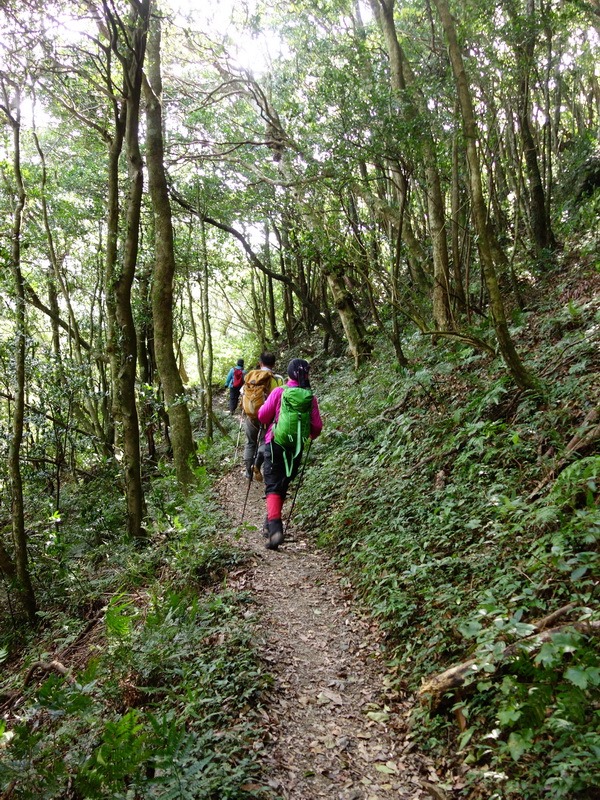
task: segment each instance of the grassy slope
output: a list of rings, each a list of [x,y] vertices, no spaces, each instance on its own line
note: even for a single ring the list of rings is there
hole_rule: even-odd
[[[565,447],[599,400],[599,286],[590,267],[579,275],[558,273],[548,276],[546,293],[515,319],[512,331],[528,364],[546,382],[543,402],[515,391],[501,363],[459,345],[414,340],[408,349],[413,368],[406,374],[394,366],[392,354],[355,375],[335,360],[315,364],[326,427],[301,494],[299,513],[302,524],[313,528],[320,544],[334,553],[387,631],[390,657],[400,687],[416,691],[425,678],[474,656],[477,666],[461,690],[427,702],[415,711],[415,737],[439,753],[450,754],[459,777],[453,787],[470,797],[592,797],[600,783],[599,659],[594,640],[568,626],[542,645],[517,647],[509,658],[501,657],[506,646],[532,634],[531,623],[571,602],[575,607],[554,624],[598,619],[597,597],[599,516],[597,486],[600,470],[597,442],[569,455]],[[531,494],[546,478],[535,499]]]

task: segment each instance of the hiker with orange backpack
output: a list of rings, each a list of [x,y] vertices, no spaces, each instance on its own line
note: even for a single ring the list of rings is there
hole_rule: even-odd
[[[245,477],[250,481],[254,478],[259,481],[263,480],[260,468],[262,461],[262,452],[257,452],[259,445],[260,424],[258,420],[258,414],[260,409],[273,389],[283,384],[283,377],[274,374],[275,358],[274,354],[264,351],[260,356],[258,369],[250,370],[245,376],[242,394],[242,407],[245,418],[245,423],[246,442],[244,450]]]
[[[233,415],[238,405],[241,390],[243,386],[246,373],[244,369],[244,358],[239,358],[235,366],[231,367],[225,381],[225,386],[229,388],[229,414]]]
[[[267,539],[266,548],[276,550],[284,540],[284,532],[282,520],[282,509],[289,485],[298,473],[305,442],[317,438],[320,434],[323,426],[317,399],[310,387],[308,362],[302,359],[293,359],[288,366],[289,379],[286,386],[273,389],[258,412],[258,420],[267,430],[265,436],[263,471],[265,486],[267,517],[263,531]]]

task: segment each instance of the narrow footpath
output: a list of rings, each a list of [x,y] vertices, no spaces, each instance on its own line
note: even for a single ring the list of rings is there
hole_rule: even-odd
[[[239,526],[247,485],[239,467],[219,482],[219,493],[222,504],[232,523],[231,534],[254,553],[249,571],[231,576],[254,595],[260,618],[259,652],[276,680],[263,716],[268,735],[262,751],[265,780],[286,800],[419,800],[423,798],[446,798],[431,760],[416,751],[406,728],[410,705],[393,694],[389,687],[376,625],[361,614],[348,587],[325,554],[313,548],[306,534],[290,524],[286,541],[277,552],[266,550],[261,530],[264,517],[263,484],[252,482],[243,526]],[[291,502],[289,498],[283,515],[285,521]]]

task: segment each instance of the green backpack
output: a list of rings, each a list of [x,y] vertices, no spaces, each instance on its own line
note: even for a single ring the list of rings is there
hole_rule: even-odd
[[[313,395],[312,390],[298,387],[287,387],[282,394],[280,412],[274,431],[273,440],[283,448],[284,463],[287,477],[291,476],[294,460],[300,452],[305,441],[309,438],[310,430],[310,419]]]

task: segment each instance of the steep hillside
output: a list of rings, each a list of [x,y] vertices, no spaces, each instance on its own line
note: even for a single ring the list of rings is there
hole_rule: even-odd
[[[470,797],[595,797],[600,781],[598,617],[597,593],[600,516],[598,507],[599,451],[600,283],[591,263],[579,270],[556,269],[528,299],[528,310],[514,313],[512,330],[521,353],[543,382],[543,394],[537,397],[514,389],[499,361],[459,344],[415,338],[406,349],[411,365],[406,371],[395,366],[392,353],[354,375],[341,359],[317,359],[319,390],[327,428],[312,454],[299,512],[302,522],[350,575],[386,631],[390,662],[399,692],[419,694],[412,733],[418,742],[462,765],[464,788],[459,794]]]

